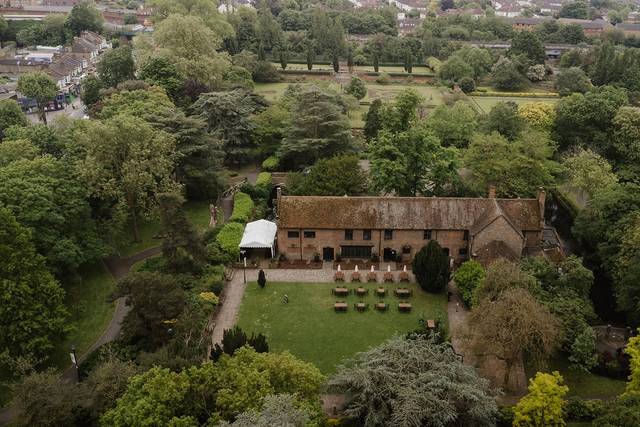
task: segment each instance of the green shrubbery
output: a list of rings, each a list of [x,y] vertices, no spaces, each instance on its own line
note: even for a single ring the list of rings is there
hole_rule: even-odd
[[[461,265],[455,272],[454,277],[457,287],[461,294],[462,298],[466,305],[470,307],[472,304],[473,295],[475,290],[485,277],[485,273],[484,269],[480,263],[474,260],[468,260]]]
[[[248,222],[251,218],[254,208],[254,204],[251,198],[248,194],[241,192],[235,193],[234,201],[234,205],[233,209],[232,214],[229,220],[233,222],[244,223]]]
[[[479,89],[469,94],[472,96],[497,97],[505,97],[528,98],[558,98],[561,96],[557,93],[551,92],[494,92],[479,88]]]
[[[581,422],[592,421],[604,413],[604,404],[602,400],[597,399],[589,400],[585,400],[578,398],[569,399],[565,408],[566,415],[565,419],[569,421],[576,421]]]
[[[262,168],[263,170],[272,172],[277,170],[279,167],[279,161],[278,157],[275,156],[271,156],[267,158],[262,162]]]
[[[237,222],[229,222],[224,225],[216,237],[216,243],[221,251],[232,259],[237,259],[239,255],[239,247],[244,231],[244,225]],[[215,246],[209,247],[209,251],[214,250]]]
[[[267,172],[261,172],[258,176],[256,180],[256,186],[264,188],[270,188],[272,184],[272,177],[271,173]]]

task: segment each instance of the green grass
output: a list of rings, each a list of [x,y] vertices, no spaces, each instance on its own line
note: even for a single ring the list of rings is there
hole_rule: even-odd
[[[499,102],[504,101],[512,101],[519,105],[527,103],[536,102],[541,102],[551,104],[555,104],[560,100],[557,98],[530,98],[508,97],[480,97],[472,96],[471,99],[478,105],[487,113],[491,110],[491,108]]]
[[[66,294],[65,303],[70,314],[69,321],[73,328],[64,341],[58,343],[51,357],[51,365],[61,370],[70,364],[68,353],[71,346],[75,345],[78,355],[83,355],[89,348],[101,335],[107,327],[112,317],[116,303],[108,302],[108,298],[115,288],[115,281],[103,264],[99,262],[83,267],[80,273],[82,279],[76,283],[64,286]]]
[[[415,294],[408,299],[413,305],[412,313],[399,313],[397,307],[398,298],[391,295],[381,298],[391,305],[385,313],[374,310],[373,304],[380,300],[373,291],[379,284],[362,284],[371,291],[366,297],[351,296],[344,298],[335,297],[330,293],[335,283],[267,283],[266,289],[260,289],[255,282],[248,285],[239,314],[239,326],[248,332],[264,333],[267,337],[270,348],[275,351],[288,350],[299,358],[313,363],[324,373],[329,374],[333,372],[340,361],[381,343],[397,333],[404,333],[415,329],[419,326],[418,319],[446,319],[446,294],[433,295],[425,293],[414,284],[410,285]],[[346,300],[349,304],[348,312],[336,313],[333,308],[335,300]],[[370,304],[370,311],[357,312],[352,305],[361,300]],[[290,303],[284,304],[282,300],[284,294],[288,295]],[[397,285],[384,285],[390,292]],[[353,289],[355,285],[347,284],[348,288]]]
[[[155,218],[150,220],[142,221],[139,226],[140,238],[140,242],[132,242],[133,238],[132,233],[128,235],[123,244],[119,245],[118,250],[120,256],[129,256],[137,253],[149,248],[160,245],[161,241],[157,238],[161,228],[160,220]],[[203,230],[208,226],[210,218],[209,207],[209,202],[205,201],[192,201],[185,203],[185,212],[187,217],[191,224],[199,230]]]
[[[613,379],[607,377],[570,369],[568,360],[564,357],[559,356],[551,360],[548,367],[544,372],[557,371],[563,376],[565,385],[569,387],[568,397],[574,396],[586,399],[590,398],[609,399],[614,398],[623,392],[625,387],[625,381]],[[527,367],[527,374],[529,378],[535,375],[535,368]]]

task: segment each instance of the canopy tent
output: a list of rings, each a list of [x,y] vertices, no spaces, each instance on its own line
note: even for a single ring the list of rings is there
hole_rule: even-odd
[[[257,248],[270,249],[272,258],[275,256],[275,250],[274,245],[277,228],[276,223],[262,219],[254,222],[247,223],[244,232],[242,239],[239,246],[242,249]]]

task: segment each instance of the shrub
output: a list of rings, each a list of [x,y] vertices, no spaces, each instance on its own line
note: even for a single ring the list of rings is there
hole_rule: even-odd
[[[234,205],[230,221],[235,222],[245,223],[249,221],[253,212],[254,204],[251,198],[248,194],[241,192],[235,193],[234,201]]]
[[[565,409],[566,413],[566,418],[571,421],[591,421],[603,414],[604,410],[604,404],[600,399],[586,400],[575,397],[569,399]]]
[[[469,77],[463,77],[459,82],[459,86],[462,91],[467,94],[474,91],[475,89],[475,82],[473,78]]]
[[[412,263],[412,269],[420,286],[426,291],[435,293],[442,291],[446,286],[449,279],[449,258],[444,252],[442,248],[436,240],[431,240],[427,245],[417,252]]]
[[[277,170],[279,166],[279,161],[278,157],[274,156],[271,156],[267,158],[262,162],[262,168],[266,171],[272,172]]]
[[[233,259],[237,259],[239,255],[239,245],[243,236],[244,228],[242,224],[235,222],[229,222],[224,225],[217,237],[217,243],[222,251]]]
[[[497,427],[511,427],[513,423],[515,416],[514,410],[514,406],[504,406],[499,408],[497,419]]]
[[[427,67],[430,68],[433,72],[437,73],[439,72],[442,65],[442,62],[438,59],[434,57],[429,57],[426,62]]]
[[[461,265],[456,271],[454,275],[454,279],[463,300],[467,306],[471,306],[474,292],[478,285],[481,283],[485,276],[485,272],[481,264],[474,260],[468,260]]]
[[[389,74],[385,73],[381,73],[376,79],[376,83],[386,85],[384,84],[389,84],[391,81]]]
[[[258,176],[256,180],[256,186],[267,188],[270,188],[272,184],[272,177],[271,173],[267,172],[261,172]]]

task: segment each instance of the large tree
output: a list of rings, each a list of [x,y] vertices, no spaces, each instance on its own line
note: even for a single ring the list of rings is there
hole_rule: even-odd
[[[342,196],[346,195],[356,196],[365,194],[367,188],[366,181],[366,177],[360,166],[358,156],[354,155],[342,155],[327,159],[322,159],[312,166],[308,174],[304,175],[295,193],[303,195]]]
[[[73,6],[72,10],[67,18],[66,25],[72,33],[76,36],[80,35],[81,32],[86,30],[96,32],[101,32],[104,19],[103,19],[101,11],[98,10],[93,2],[83,0]]]
[[[3,331],[0,335],[0,354],[5,353],[14,358],[21,356],[26,357],[46,358],[56,342],[64,336],[67,313],[64,304],[64,292],[47,269],[43,259],[35,250],[29,231],[18,223],[10,211],[0,205],[0,301],[0,321]]]
[[[346,107],[339,95],[331,91],[322,89],[314,85],[299,88],[293,96],[291,105],[292,117],[287,134],[279,150],[279,156],[282,160],[282,164],[295,169],[310,165],[319,159],[346,152],[351,149],[352,140],[350,124],[345,113]]]
[[[172,176],[176,160],[175,141],[168,133],[154,129],[142,119],[120,114],[102,122],[93,122],[76,135],[77,144],[87,153],[78,165],[79,172],[86,182],[91,195],[99,205],[97,209],[106,232],[118,235],[126,225],[130,223],[134,241],[140,240],[138,223],[140,219],[152,213],[157,204],[156,196],[160,193],[176,189],[177,185]]]
[[[456,183],[458,179],[457,171],[458,167],[458,150],[454,147],[442,147],[437,137],[423,125],[417,125],[405,131],[393,132],[385,129],[381,131],[376,139],[371,142],[370,147],[371,169],[370,173],[372,185],[376,190],[403,196],[432,195],[446,194],[452,183]]]
[[[564,397],[569,390],[568,387],[562,384],[564,378],[556,371],[550,374],[537,372],[535,377],[529,380],[528,394],[519,401],[514,410],[515,417],[513,424],[514,427],[552,426],[564,426],[564,408],[566,404]]]
[[[226,156],[225,160],[228,164],[235,165],[247,163],[255,153],[255,142],[252,135],[255,127],[252,117],[266,107],[266,101],[262,97],[240,89],[224,92],[214,92],[202,94],[194,104],[192,108],[207,124],[207,130],[217,136],[222,142],[222,148]]]
[[[453,278],[463,300],[467,306],[471,306],[473,303],[473,296],[475,291],[485,278],[485,270],[479,262],[474,260],[467,260],[455,271]]]
[[[539,364],[556,349],[559,338],[559,327],[557,319],[524,288],[512,288],[503,292],[494,300],[487,298],[482,299],[469,315],[466,324],[474,353],[481,358],[487,356],[496,358],[504,363],[504,375],[502,381],[504,387],[510,387],[510,378],[512,370],[523,354]]]
[[[377,137],[378,133],[382,126],[382,119],[381,114],[382,102],[379,98],[375,98],[371,103],[365,117],[364,132],[365,136],[368,142]]]
[[[328,382],[329,389],[345,393],[349,398],[345,415],[356,420],[364,426],[394,425],[413,426],[480,425],[494,425],[497,411],[494,395],[487,381],[479,377],[473,368],[462,364],[449,344],[438,343],[435,339],[422,336],[413,336],[409,338],[395,337],[380,345],[357,355],[340,367]]]
[[[526,124],[523,118],[518,113],[518,105],[512,101],[500,101],[492,107],[486,119],[485,125],[486,129],[489,133],[494,131],[497,132],[511,141],[515,140],[519,137],[524,129]]]
[[[4,136],[4,131],[11,126],[15,125],[20,126],[26,126],[28,122],[27,118],[20,106],[15,100],[10,99],[0,100],[0,141]]]
[[[45,257],[48,265],[53,271],[60,274],[74,271],[83,263],[94,260],[102,254],[102,246],[96,232],[95,225],[91,217],[91,210],[87,198],[88,194],[86,189],[74,172],[62,162],[50,156],[15,161],[0,169],[0,204],[4,204],[16,217],[21,224],[33,230],[33,239],[39,253]]]
[[[294,396],[287,394],[282,394],[278,395],[270,395],[265,397],[263,406],[259,412],[254,410],[245,412],[238,415],[233,423],[222,422],[219,427],[269,427],[276,426],[299,427],[305,427],[309,425],[310,419],[310,414],[306,409],[300,408]]]
[[[563,165],[565,166],[567,177],[567,183],[572,187],[589,197],[593,197],[597,192],[608,189],[617,184],[618,178],[612,170],[611,165],[602,157],[590,149],[583,149],[581,148],[574,151],[564,159]]]
[[[58,92],[58,87],[51,77],[47,74],[41,71],[37,71],[21,75],[18,81],[17,90],[25,96],[25,97],[34,99],[36,102],[40,117],[43,123],[47,124],[45,106],[54,99]]]
[[[134,74],[135,68],[132,53],[132,49],[128,46],[123,46],[109,50],[101,55],[96,68],[101,81],[108,87],[115,87],[120,83],[134,78]]]
[[[512,39],[509,54],[514,56],[523,55],[529,60],[531,64],[544,64],[546,55],[544,46],[542,42],[535,31],[516,31]]]
[[[439,138],[443,145],[449,147],[466,148],[478,126],[477,115],[476,111],[467,102],[459,101],[450,107],[445,105],[438,106],[427,119],[427,125],[435,134]]]

